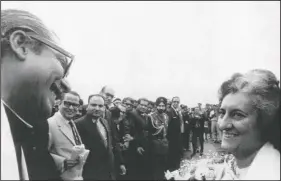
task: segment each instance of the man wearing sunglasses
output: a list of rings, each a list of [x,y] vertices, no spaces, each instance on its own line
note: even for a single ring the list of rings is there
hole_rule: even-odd
[[[48,151],[48,125],[47,120],[50,116],[55,99],[60,93],[58,86],[62,78],[66,76],[73,59],[73,56],[58,46],[55,34],[47,28],[39,18],[29,12],[18,10],[1,10],[1,108],[1,141],[2,145],[1,152],[1,179],[6,180],[10,179],[17,180],[53,180],[51,179],[59,180],[60,178],[53,159]]]
[[[75,91],[71,91],[62,95],[62,100],[59,106],[59,111],[55,115],[48,119],[50,139],[49,140],[49,149],[58,169],[61,173],[61,178],[64,180],[74,180],[78,178],[82,179],[81,175],[72,169],[74,167],[79,163],[80,159],[74,160],[70,159],[73,148],[73,146],[82,144],[81,138],[73,121],[74,116],[77,114],[80,105],[79,103],[80,97]]]

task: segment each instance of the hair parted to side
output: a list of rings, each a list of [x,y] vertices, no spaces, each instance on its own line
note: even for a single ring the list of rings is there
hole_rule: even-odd
[[[63,100],[66,94],[71,94],[78,97],[79,99],[79,103],[80,101],[80,95],[75,91],[69,91],[62,94],[62,100]]]
[[[10,49],[9,38],[12,33],[17,30],[22,30],[26,32],[31,31],[51,41],[54,41],[53,37],[54,39],[55,34],[45,26],[41,19],[29,12],[22,10],[10,9],[6,9],[8,10],[1,10],[1,57],[3,57]],[[39,42],[34,40],[31,40],[27,43],[31,44],[31,48],[34,52],[39,54],[41,51],[43,44]]]
[[[171,101],[172,102],[173,102],[175,98],[180,99],[178,96],[174,96]]]
[[[127,97],[123,98],[122,102],[123,104],[127,101],[129,101],[132,105],[134,102],[134,100],[130,97]]]
[[[95,96],[97,97],[101,97],[105,102],[105,97],[103,95],[99,94],[93,94],[89,96],[88,99],[88,103],[89,103],[91,98]]]
[[[145,98],[139,98],[137,102],[138,102],[139,105],[141,101],[145,101],[145,102],[149,103],[149,100]]]
[[[226,95],[241,92],[248,94],[251,98],[253,105],[258,114],[258,118],[257,123],[263,134],[262,137],[267,141],[272,141],[269,135],[272,134],[280,134],[280,127],[278,126],[278,130],[275,130],[275,133],[271,132],[277,127],[275,126],[280,124],[280,120],[276,118],[280,109],[280,91],[279,82],[276,77],[271,71],[262,69],[254,69],[244,74],[236,73],[227,81],[223,82],[219,90],[219,100],[220,105]],[[280,135],[279,138],[273,138],[280,140]]]

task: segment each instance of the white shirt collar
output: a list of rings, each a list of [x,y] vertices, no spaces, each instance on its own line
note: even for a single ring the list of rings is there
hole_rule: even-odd
[[[70,121],[74,124],[73,120],[68,120],[62,115],[60,111],[59,111],[55,113],[59,118],[62,123],[68,126],[70,126],[69,123]]]

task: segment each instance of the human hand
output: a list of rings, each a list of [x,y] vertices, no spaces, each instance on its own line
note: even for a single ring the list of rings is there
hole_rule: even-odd
[[[141,155],[143,155],[144,150],[145,151],[142,147],[138,147],[137,150],[137,152]]]
[[[133,140],[134,139],[130,134],[126,134],[123,138],[124,142],[129,142]]]
[[[67,170],[77,165],[78,163],[79,165],[80,160],[78,157],[76,160],[68,159],[64,160],[64,166],[65,170]]]
[[[126,173],[126,167],[124,165],[120,165],[120,175],[125,175]]]

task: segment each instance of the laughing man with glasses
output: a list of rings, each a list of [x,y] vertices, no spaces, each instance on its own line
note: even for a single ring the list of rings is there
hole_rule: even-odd
[[[36,16],[28,12],[20,10],[1,10],[1,146],[1,180],[60,180],[59,174],[54,163],[53,159],[48,151],[48,127],[47,118],[50,117],[55,100],[60,95],[59,86],[62,78],[66,77],[73,60],[74,56],[69,53],[59,46],[55,34],[45,26],[43,22]]]

